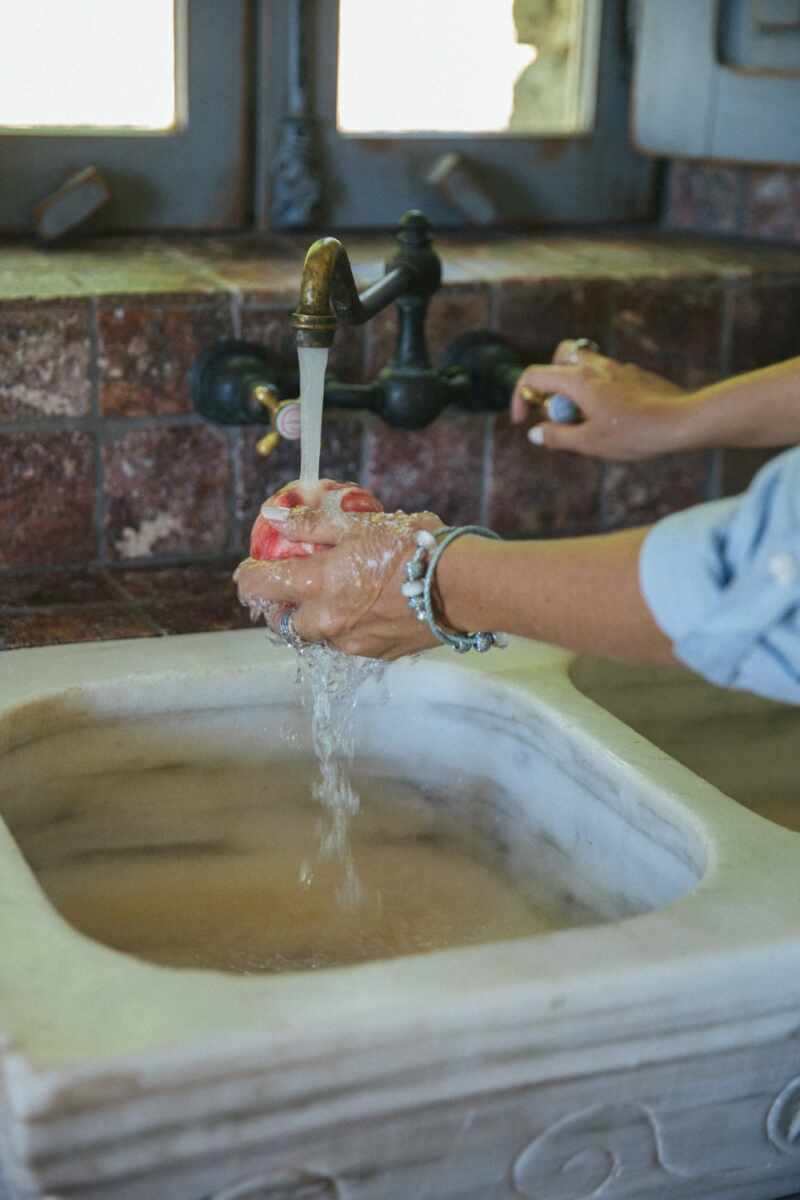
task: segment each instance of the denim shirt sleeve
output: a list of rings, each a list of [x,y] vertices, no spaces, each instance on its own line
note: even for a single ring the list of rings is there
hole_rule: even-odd
[[[759,472],[747,492],[736,498],[707,503],[657,522],[645,540],[640,557],[640,581],[644,597],[657,623],[673,642],[673,651],[686,665],[718,685],[748,691],[800,705],[800,447],[780,455]]]

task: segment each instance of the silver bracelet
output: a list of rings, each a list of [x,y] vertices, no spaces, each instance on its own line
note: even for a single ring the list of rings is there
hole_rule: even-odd
[[[502,540],[494,531],[478,526],[465,526],[454,528],[443,527],[434,533],[423,530],[417,532],[416,539],[416,551],[405,567],[406,580],[401,588],[410,608],[419,621],[426,622],[436,639],[443,644],[450,645],[456,652],[465,653],[471,650],[483,653],[495,646],[503,649],[508,643],[502,634],[486,631],[463,633],[445,628],[437,618],[434,608],[432,595],[436,569],[445,550],[461,536],[473,535],[496,540]]]

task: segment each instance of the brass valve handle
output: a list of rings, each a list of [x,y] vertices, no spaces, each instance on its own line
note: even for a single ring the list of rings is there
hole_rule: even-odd
[[[292,441],[300,439],[300,399],[290,399],[281,401],[277,388],[271,384],[257,384],[252,391],[253,399],[270,414],[272,430],[259,440],[256,446],[257,453],[263,457],[270,456],[282,439]]]

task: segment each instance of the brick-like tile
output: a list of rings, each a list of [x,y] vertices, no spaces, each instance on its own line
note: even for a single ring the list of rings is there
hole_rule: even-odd
[[[278,364],[297,369],[297,353],[294,332],[290,323],[290,307],[259,307],[244,306],[241,315],[241,335],[244,340],[258,343],[274,352]],[[337,330],[329,355],[328,368],[330,373],[345,382],[360,382],[363,375],[363,331],[361,327],[341,325]]]
[[[599,527],[601,466],[598,461],[577,455],[550,451],[532,446],[519,426],[512,426],[504,413],[496,417],[489,485],[489,525],[501,534],[520,536],[564,536],[595,531]]]
[[[79,570],[53,570],[48,572],[0,574],[0,607],[34,608],[59,606],[114,603],[121,599],[104,571],[83,569]]]
[[[11,421],[21,418],[54,417],[82,417],[90,411],[90,384],[89,371],[90,345],[89,308],[86,302],[40,302],[33,303],[0,303],[0,421]]]
[[[191,601],[230,593],[232,589],[232,574],[239,559],[233,557],[221,564],[204,564],[166,567],[154,566],[142,566],[134,568],[117,568],[110,572],[110,578],[119,590],[131,600],[143,603],[184,600]]]
[[[744,232],[755,237],[800,242],[800,171],[785,169],[752,169],[747,171],[745,179]]]
[[[609,307],[611,294],[609,285],[604,281],[576,279],[566,284],[549,280],[537,282],[509,282],[495,287],[493,303],[493,328],[503,335],[518,348],[526,362],[549,363],[559,342],[566,338],[587,337],[597,341],[603,349],[608,339]]]
[[[756,284],[737,290],[734,299],[732,346],[732,371],[739,372],[751,370],[800,355],[800,283],[792,282],[773,286]]]
[[[12,614],[0,613],[0,647],[8,650],[28,647],[158,636],[160,630],[147,616],[122,606],[103,608],[92,606],[72,606],[36,612]]]
[[[239,546],[243,552],[248,545],[250,529],[264,500],[285,484],[297,479],[300,471],[300,450],[298,442],[281,442],[273,454],[265,459],[257,454],[255,446],[265,431],[261,428],[248,427],[242,430],[237,451],[238,461],[237,468],[236,512],[239,523]],[[326,415],[323,424],[320,463],[321,478],[360,482],[362,443],[362,421],[360,416],[334,412]]]
[[[221,554],[225,549],[228,533],[230,470],[227,438],[216,429],[203,425],[159,426],[128,431],[103,447],[107,503],[106,552],[110,559],[147,558],[157,554]]]
[[[754,477],[772,458],[781,453],[781,449],[751,449],[727,449],[721,452],[722,458],[720,488],[722,496],[731,496],[740,494],[748,488]]]
[[[489,292],[487,287],[461,286],[454,285],[442,289],[432,297],[426,319],[426,331],[429,353],[433,365],[439,364],[446,349],[462,333],[488,328],[489,322]],[[394,352],[397,338],[397,307],[392,305],[368,322],[365,332],[365,380],[372,380],[379,371],[388,364]]]
[[[663,374],[679,384],[687,384],[690,372],[718,370],[721,356],[723,291],[717,282],[668,281],[653,279],[620,286],[615,292],[610,351],[615,357]]]
[[[87,562],[95,557],[94,505],[95,501],[95,456],[93,435],[81,432],[21,432],[0,434],[0,569]]]
[[[104,415],[126,417],[182,413],[191,411],[188,373],[198,355],[232,333],[228,299],[223,297],[212,301],[202,297],[187,303],[168,302],[163,298],[146,297],[101,303],[98,310],[98,363],[100,406]]]
[[[666,222],[673,228],[712,233],[732,233],[738,231],[740,219],[740,197],[742,185],[742,174],[739,168],[694,163],[683,160],[674,160],[669,167]]]
[[[647,524],[669,514],[702,502],[706,499],[710,464],[710,456],[704,452],[664,456],[635,463],[607,463],[602,484],[604,523],[606,528],[621,528]]]
[[[475,523],[479,518],[481,510],[482,472],[486,417],[448,410],[435,422],[423,430],[409,431],[394,429],[377,419],[371,420],[366,432],[364,484],[377,495],[389,512],[398,509],[409,511],[432,510],[449,524]]]
[[[146,605],[144,611],[166,634],[182,634],[213,631],[222,631],[249,628],[251,623],[248,613],[239,603],[234,586],[230,580],[227,594],[212,594],[206,597],[176,598]]]

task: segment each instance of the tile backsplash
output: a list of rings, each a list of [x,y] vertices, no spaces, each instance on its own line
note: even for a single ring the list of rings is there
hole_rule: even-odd
[[[284,442],[268,460],[254,452],[262,427],[214,428],[193,414],[186,375],[198,352],[224,337],[246,337],[288,355],[293,351],[287,313],[296,296],[305,240],[231,241],[109,242],[88,250],[49,252],[0,246],[0,572],[29,572],[43,567],[161,565],[233,559],[245,549],[249,527],[263,498],[298,473],[298,446]],[[442,239],[446,286],[432,301],[428,329],[434,358],[462,331],[488,326],[505,334],[529,361],[546,361],[562,336],[593,336],[611,354],[648,366],[692,387],[800,352],[800,251],[669,238],[603,237],[508,238],[486,241]],[[758,461],[737,455],[683,454],[638,464],[610,464],[533,448],[503,414],[448,412],[426,430],[410,433],[394,430],[364,413],[329,413],[324,426],[322,470],[328,476],[357,479],[380,495],[387,507],[433,508],[448,522],[485,521],[508,536],[574,535],[646,522],[741,483]],[[339,378],[372,378],[393,352],[394,316],[387,312],[362,329],[341,331],[332,358]],[[359,281],[375,279],[391,240],[353,239],[350,248]]]
[[[737,235],[786,243],[800,243],[800,170],[788,168],[764,168],[678,160],[669,165],[665,219],[668,227],[708,234]]]

